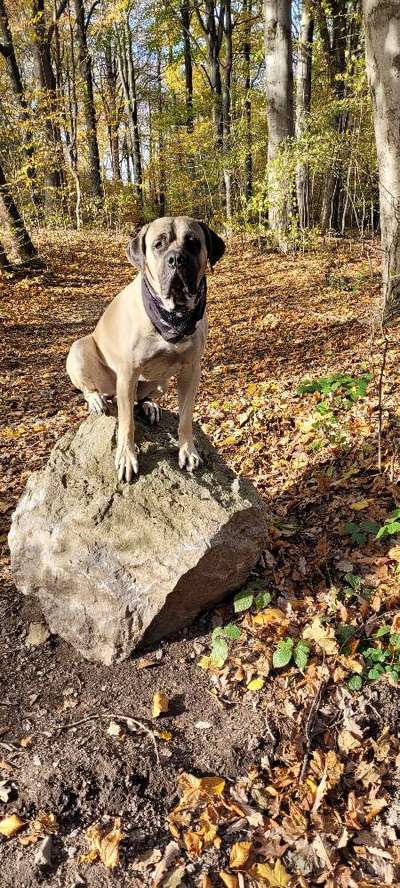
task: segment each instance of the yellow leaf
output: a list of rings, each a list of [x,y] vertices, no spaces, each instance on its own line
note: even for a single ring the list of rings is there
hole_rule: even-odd
[[[229,867],[235,869],[240,868],[244,866],[248,859],[251,850],[252,844],[251,842],[241,841],[243,842],[238,842],[233,845],[230,850]]]
[[[156,692],[153,697],[152,712],[152,717],[156,718],[160,716],[160,714],[168,712],[169,705],[169,701],[166,695],[162,692]]]
[[[356,511],[361,511],[368,508],[371,505],[372,501],[371,499],[362,499],[362,500],[354,502],[350,504],[350,508]]]
[[[219,876],[222,882],[229,888],[237,888],[238,884],[238,880],[236,876],[228,873],[225,871],[220,871]]]
[[[309,640],[313,641],[328,655],[334,655],[338,653],[338,648],[333,627],[329,626],[323,626],[319,617],[317,615],[311,624],[311,625],[306,626],[303,632],[303,638]]]
[[[400,546],[394,546],[389,549],[388,554],[389,558],[394,561],[399,562],[400,562]]]
[[[252,617],[252,623],[256,625],[264,626],[268,625],[272,623],[283,623],[287,621],[284,612],[278,608],[267,608]]]
[[[171,740],[173,736],[171,732],[166,730],[161,730],[163,731],[155,731],[155,735],[160,739],[167,741]]]
[[[200,788],[214,795],[220,795],[223,793],[225,786],[225,781],[223,778],[216,776],[211,776],[209,777],[201,778],[200,783]]]
[[[183,839],[186,848],[190,855],[194,856],[198,856],[202,853],[203,847],[203,836],[199,833],[190,831],[184,834]]]
[[[275,864],[274,869],[266,864],[257,864],[254,868],[254,873],[267,881],[271,888],[285,888],[289,883],[290,878],[279,859]]]
[[[80,862],[93,862],[99,858],[107,869],[114,869],[119,863],[119,845],[123,837],[123,834],[120,829],[120,818],[115,818],[113,827],[106,833],[96,824],[89,827],[86,832],[86,836],[91,846],[88,854],[80,856]]]
[[[222,446],[226,446],[226,447],[235,445],[236,444],[238,439],[233,436],[229,436],[219,442],[221,447]]]
[[[263,678],[259,677],[258,678],[252,679],[247,685],[247,689],[251,691],[257,691],[261,689],[263,687],[265,682]]]
[[[8,838],[12,837],[21,829],[26,825],[26,821],[21,819],[18,814],[12,814],[3,818],[0,822],[0,834]]]
[[[208,670],[212,664],[211,657],[206,655],[203,655],[198,662],[198,666],[203,669]]]

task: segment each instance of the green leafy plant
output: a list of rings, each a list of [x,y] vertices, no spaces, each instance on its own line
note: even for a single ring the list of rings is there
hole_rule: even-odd
[[[400,508],[396,508],[396,510],[385,521],[383,525],[376,534],[376,539],[378,540],[387,536],[392,536],[400,532]]]
[[[383,625],[377,631],[372,639],[368,638],[363,641],[360,645],[359,650],[363,657],[365,663],[365,667],[362,675],[355,674],[350,676],[347,680],[347,685],[350,689],[355,691],[360,689],[366,681],[375,681],[385,674],[391,677],[394,681],[398,682],[400,678],[400,633],[391,633],[391,626]]]
[[[351,538],[353,542],[358,545],[364,545],[369,534],[376,534],[379,526],[376,522],[368,520],[364,520],[359,523],[351,522],[346,523],[344,530]]]
[[[223,627],[216,627],[213,631],[211,637],[212,641],[211,658],[215,665],[222,666],[228,657],[229,651],[228,641],[238,640],[240,637],[240,628],[235,624],[231,623]]]
[[[253,605],[257,610],[261,610],[268,606],[272,597],[270,592],[266,590],[264,582],[260,580],[255,580],[239,591],[234,595],[234,609],[235,613],[240,613],[249,610]]]
[[[301,395],[318,392],[321,394],[334,394],[339,392],[353,402],[357,401],[361,397],[365,397],[368,385],[372,377],[370,373],[366,373],[356,377],[345,374],[335,373],[327,377],[322,377],[312,380],[305,379],[297,386],[297,393]]]
[[[288,637],[281,640],[274,651],[272,660],[274,668],[282,668],[289,664],[292,660],[298,668],[302,671],[306,668],[308,661],[310,648],[304,641],[300,640],[295,644],[294,638]]]

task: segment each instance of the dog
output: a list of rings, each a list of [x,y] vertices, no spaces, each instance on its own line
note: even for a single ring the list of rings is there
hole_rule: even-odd
[[[69,351],[66,368],[73,385],[82,392],[90,410],[98,414],[106,412],[111,399],[117,397],[118,431],[115,463],[119,481],[131,482],[139,470],[138,453],[135,443],[134,406],[136,401],[152,424],[160,420],[160,410],[155,398],[166,391],[171,376],[177,377],[179,412],[178,438],[179,442],[179,466],[193,473],[201,461],[194,444],[192,427],[194,403],[200,380],[200,363],[207,339],[206,270],[208,262],[213,267],[225,252],[224,240],[204,223],[189,217],[161,217],[144,226],[129,243],[126,252],[128,260],[141,271],[138,276],[113,299],[104,312],[92,333],[75,341]]]

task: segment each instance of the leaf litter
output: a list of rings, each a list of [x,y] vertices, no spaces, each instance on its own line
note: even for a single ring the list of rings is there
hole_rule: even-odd
[[[114,825],[87,825],[87,814],[76,827],[89,846],[85,875],[100,885],[99,866],[132,884],[136,865],[140,884],[246,887],[269,885],[309,886],[396,885],[400,880],[398,691],[400,624],[398,488],[399,350],[395,335],[390,337],[384,391],[382,454],[384,471],[378,473],[376,455],[378,418],[376,392],[382,344],[372,333],[369,320],[378,296],[375,282],[333,293],[327,284],[326,267],[345,266],[350,281],[368,280],[368,248],[332,242],[313,254],[291,257],[262,257],[246,242],[228,255],[210,282],[210,340],[196,413],[203,427],[232,468],[252,479],[267,501],[266,549],[252,580],[231,605],[216,610],[213,636],[194,662],[219,712],[243,714],[256,709],[265,722],[262,737],[250,754],[238,749],[237,776],[227,777],[223,757],[214,774],[175,770],[177,798],[172,804],[172,786],[162,809],[170,839],[158,837],[159,846],[129,853],[130,831],[109,806],[100,813]],[[89,331],[105,303],[130,276],[122,261],[122,245],[90,234],[55,233],[46,245],[55,271],[40,273],[29,282],[1,280],[6,329],[3,407],[7,417],[0,441],[8,469],[0,493],[4,545],[10,513],[30,471],[41,468],[55,440],[86,414],[79,398],[74,398],[64,372],[65,353],[72,339]],[[0,824],[12,817],[4,850],[24,836],[46,836],[45,824],[34,829],[34,819],[8,800]],[[149,733],[145,756],[155,755],[152,740],[173,750],[181,741],[178,717],[163,709],[167,728]],[[154,699],[159,692],[151,676],[164,668],[157,654],[144,655],[138,665]],[[115,715],[108,738],[109,755],[124,755],[131,738],[124,734]],[[198,715],[197,741],[200,747],[218,730],[218,722]],[[82,693],[74,732],[96,730]],[[26,657],[52,657],[51,641],[26,650]],[[77,289],[69,286],[64,267],[66,256],[78,282]],[[13,768],[16,744],[8,730],[5,746]],[[107,274],[98,259],[105,248],[114,259]],[[18,755],[35,757],[37,740],[33,747],[20,748]],[[248,298],[248,265],[257,284]],[[53,315],[58,322],[43,329],[43,318]],[[3,575],[9,583],[6,549]],[[31,736],[28,724],[18,736]],[[68,323],[75,310],[80,321]],[[60,806],[56,821],[66,817]]]

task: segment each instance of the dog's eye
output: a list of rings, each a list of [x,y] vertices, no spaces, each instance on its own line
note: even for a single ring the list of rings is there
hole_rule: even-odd
[[[163,246],[165,242],[164,239],[158,238],[153,244],[153,248],[155,249],[159,249]]]
[[[196,249],[196,250],[200,248],[200,242],[196,236],[192,234],[188,234],[186,239],[188,244],[189,248]]]

